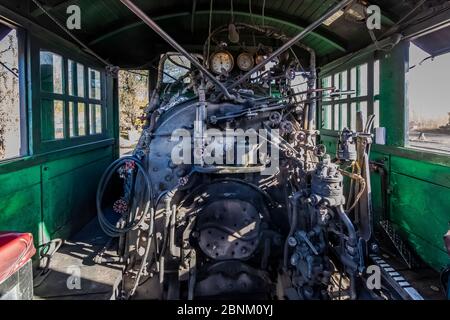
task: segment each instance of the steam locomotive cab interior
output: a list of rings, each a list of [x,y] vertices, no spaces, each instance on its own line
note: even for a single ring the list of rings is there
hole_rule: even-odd
[[[176,12],[174,8],[142,1],[98,1],[98,7],[85,1],[31,1],[23,5],[10,0],[1,5],[0,37],[14,30],[18,36],[18,66],[10,72],[17,74],[24,144],[19,156],[0,163],[0,182],[6,186],[0,193],[0,228],[32,233],[37,251],[33,261],[35,298],[82,297],[96,299],[106,290],[111,299],[201,300],[207,299],[308,300],[410,300],[445,297],[449,261],[443,237],[448,230],[449,161],[445,137],[440,151],[413,147],[405,143],[408,132],[407,79],[412,46],[419,46],[434,59],[446,55],[445,43],[450,40],[448,2],[435,0],[431,6],[413,0],[393,7],[393,1],[300,1],[270,1],[231,1],[231,5],[209,1],[180,1],[184,11]],[[120,70],[148,71],[148,104],[142,109],[139,138],[129,153],[119,154],[120,93],[118,75]],[[72,30],[59,23],[68,4],[81,8],[82,28]],[[74,273],[90,283],[87,289],[62,285],[75,264],[83,268]],[[383,11],[380,30],[367,29],[371,4]],[[422,136],[447,135],[449,124]],[[24,206],[24,191],[33,195]],[[19,218],[19,210],[28,216]]]

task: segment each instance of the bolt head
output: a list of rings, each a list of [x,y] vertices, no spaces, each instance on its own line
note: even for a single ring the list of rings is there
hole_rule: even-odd
[[[294,247],[296,246],[298,242],[297,241],[294,237],[289,237],[288,240],[288,244],[290,247]]]

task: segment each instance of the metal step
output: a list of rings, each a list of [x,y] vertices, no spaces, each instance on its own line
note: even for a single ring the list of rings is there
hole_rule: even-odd
[[[382,277],[386,282],[395,292],[401,299],[406,300],[425,300],[420,293],[398,272],[389,264],[384,260],[378,256],[373,253],[370,257],[374,264],[380,267],[382,275]]]

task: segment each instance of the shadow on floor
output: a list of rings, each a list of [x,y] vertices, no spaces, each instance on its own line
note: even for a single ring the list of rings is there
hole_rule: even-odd
[[[95,218],[70,240],[65,241],[64,245],[53,255],[49,265],[49,272],[45,279],[37,286],[34,289],[34,293],[35,299],[68,299],[91,300],[109,300],[115,298],[120,283],[122,279],[122,274],[123,266],[118,263],[96,263],[94,259],[101,251],[104,258],[116,258],[114,250],[108,249],[110,240],[102,231],[98,223],[97,218]],[[38,284],[36,280],[35,285]]]

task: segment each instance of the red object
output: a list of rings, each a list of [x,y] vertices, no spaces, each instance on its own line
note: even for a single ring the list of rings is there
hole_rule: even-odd
[[[33,243],[33,237],[31,233],[4,232],[0,232],[0,283],[4,281],[18,270],[35,254],[36,250]]]

